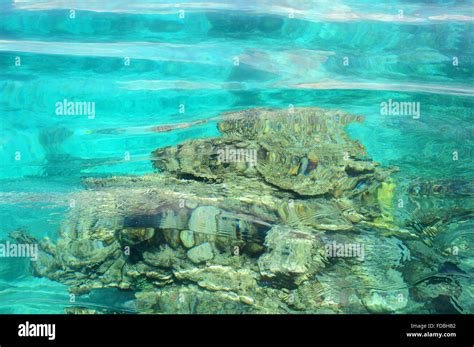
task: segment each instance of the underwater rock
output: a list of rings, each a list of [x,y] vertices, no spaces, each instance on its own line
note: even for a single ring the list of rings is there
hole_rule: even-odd
[[[67,267],[74,269],[83,271],[88,268],[96,266],[105,262],[108,258],[113,257],[115,252],[120,252],[117,242],[111,246],[106,247],[98,240],[83,239],[81,240],[73,240],[65,244],[57,249],[58,253],[57,255],[60,261]]]
[[[182,177],[187,176],[203,179],[224,179],[238,175],[261,178],[265,181],[282,189],[292,191],[303,196],[315,196],[329,193],[339,197],[343,192],[352,190],[363,182],[368,189],[370,180],[374,184],[383,179],[385,169],[379,168],[377,163],[367,160],[365,150],[358,141],[351,140],[344,131],[344,126],[354,121],[361,121],[361,117],[314,108],[296,109],[294,114],[289,115],[287,110],[256,109],[224,114],[218,127],[222,134],[222,138],[191,140],[177,146],[158,149],[153,153],[153,161],[155,169],[172,173]]]
[[[172,248],[177,249],[180,245],[180,240],[181,242],[180,235],[180,230],[174,229],[165,229],[161,231],[167,244],[169,244]]]
[[[369,312],[374,313],[390,313],[399,312],[407,306],[409,297],[408,288],[397,286],[390,286],[391,284],[396,285],[403,283],[403,279],[400,273],[394,270],[390,269],[383,278],[387,280],[386,285],[387,288],[392,288],[394,289],[378,290],[372,290],[362,296],[362,302]]]
[[[149,262],[139,262],[131,266],[127,266],[124,272],[124,275],[129,278],[131,283],[130,287],[134,287],[142,289],[153,287],[161,287],[173,283],[174,279],[173,278],[172,272],[168,271],[168,269],[158,268],[154,266],[150,266]]]
[[[474,294],[472,290],[473,286],[472,279],[470,278],[460,278],[459,283],[460,293],[450,294],[449,297],[451,299],[452,305],[456,308],[457,313],[466,314],[472,314],[474,311]]]
[[[223,121],[218,124],[219,130],[228,138],[248,139],[252,140],[257,139],[262,139],[283,144],[298,143],[302,146],[312,146],[316,140],[327,139],[331,142],[337,143],[338,137],[343,136],[338,140],[344,142],[348,140],[347,136],[344,132],[344,127],[353,122],[359,122],[363,121],[363,117],[353,115],[340,111],[329,110],[313,107],[307,107],[303,108],[295,108],[293,113],[289,113],[287,109],[257,108],[224,113],[220,116]]]
[[[255,281],[256,274],[252,274],[248,269],[242,269],[234,270],[234,268],[217,265],[210,265],[212,266],[201,268],[194,268],[190,270],[183,270],[175,272],[174,274],[178,280],[184,280],[194,282],[200,286],[208,290],[241,291],[251,290],[256,287],[256,279]]]
[[[231,174],[238,172],[243,175],[251,177],[257,174],[255,167],[256,161],[256,154],[259,147],[256,143],[242,141],[228,140],[221,138],[213,139],[194,139],[178,145],[175,147],[167,147],[158,149],[153,152],[154,167],[159,170],[164,171],[171,172],[181,177],[191,176],[197,178],[209,180],[216,180],[227,174]]]
[[[369,312],[378,313],[385,313],[398,312],[407,306],[409,298],[409,287],[399,269],[407,262],[411,260],[411,255],[409,250],[403,242],[393,237],[384,237],[382,243],[377,236],[366,236],[358,237],[353,241],[364,246],[363,256],[356,262],[352,264],[351,268],[361,285],[358,292],[362,302]]]
[[[185,254],[183,250],[175,250],[168,245],[164,244],[160,245],[158,249],[153,251],[144,251],[143,256],[144,262],[148,264],[156,267],[168,269],[169,268],[173,268],[179,266],[185,258]]]
[[[296,200],[289,202],[283,202],[278,211],[283,222],[288,225],[293,226],[304,225],[323,230],[348,230],[352,229],[352,224],[349,220],[345,218],[335,202],[330,201],[323,199],[307,199],[303,200]]]
[[[247,313],[251,312],[252,306],[242,302],[237,294],[225,291],[206,291],[196,285],[171,285],[163,288],[157,291],[144,291],[136,293],[136,306],[140,312],[149,313],[171,313],[178,314],[182,313],[193,314],[223,314],[231,312],[236,313]]]
[[[210,244],[206,242],[192,248],[188,250],[187,255],[190,260],[194,263],[201,263],[210,260],[214,257],[214,252],[211,245]]]
[[[265,241],[265,245],[268,250],[258,259],[258,265],[262,276],[270,280],[284,283],[290,281],[299,284],[313,274],[324,267],[324,260],[322,250],[313,234],[306,231],[294,230],[279,226],[275,226],[267,234]]]
[[[135,245],[142,242],[146,241],[152,238],[155,234],[155,230],[152,228],[125,228],[120,231],[120,238],[122,243],[126,245]]]
[[[343,274],[337,274],[337,277],[334,277],[335,273],[333,272],[330,278],[326,273],[324,277],[317,276],[317,280],[309,280],[304,282],[297,288],[291,292],[286,300],[290,307],[303,312],[320,314],[351,313],[362,313],[366,312],[363,307],[354,289],[345,286],[344,279],[339,277]],[[331,269],[327,272],[331,275]]]
[[[208,235],[217,235],[217,219],[216,219],[220,212],[220,210],[213,206],[200,206],[194,210],[189,221],[189,230],[190,230],[199,234],[200,233]]]
[[[180,233],[180,239],[182,244],[187,248],[191,248],[194,246],[195,242],[194,236],[194,232],[193,232],[189,230],[182,230]]]

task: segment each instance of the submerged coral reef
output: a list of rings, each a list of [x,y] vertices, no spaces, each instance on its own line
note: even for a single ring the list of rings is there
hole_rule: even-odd
[[[429,298],[438,297],[448,290],[462,300],[463,290],[455,283],[443,283],[443,288],[434,288],[427,279],[446,263],[444,257],[432,250],[408,217],[403,224],[395,223],[393,196],[397,183],[393,174],[398,169],[383,167],[369,158],[363,145],[346,134],[345,126],[363,119],[343,112],[311,108],[302,108],[290,113],[286,110],[255,109],[223,114],[218,123],[220,137],[190,140],[176,146],[156,149],[153,153],[152,163],[157,172],[150,175],[84,179],[85,190],[74,195],[75,206],[68,211],[61,228],[59,240],[35,240],[25,232],[14,232],[11,236],[24,242],[40,242],[39,260],[31,263],[34,274],[67,284],[77,296],[101,288],[114,288],[135,292],[135,311],[145,313],[320,313],[413,312],[432,309]],[[415,199],[420,190],[439,194],[452,193],[451,185],[431,189],[425,181],[417,191],[414,181],[407,190]],[[460,218],[469,214],[468,209],[449,209],[450,213]],[[405,268],[427,275],[423,279],[410,277]],[[447,225],[448,220],[441,215],[436,222]],[[72,308],[72,312],[91,312],[82,308]],[[429,258],[430,267],[419,260]]]

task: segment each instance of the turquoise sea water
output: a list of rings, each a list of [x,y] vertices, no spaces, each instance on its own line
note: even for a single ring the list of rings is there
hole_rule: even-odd
[[[472,182],[474,81],[473,40],[473,4],[469,1],[359,1],[339,0],[331,1],[305,0],[187,2],[181,5],[168,1],[22,1],[0,0],[0,239],[6,239],[9,232],[24,228],[36,236],[57,237],[58,226],[68,206],[67,194],[80,190],[82,177],[151,173],[150,152],[156,148],[179,143],[187,139],[219,135],[213,122],[162,133],[150,130],[155,126],[183,123],[212,118],[225,111],[259,107],[281,108],[310,106],[337,109],[364,116],[366,122],[349,126],[348,133],[365,145],[368,154],[383,165],[397,165],[405,177],[429,180],[448,179]],[[31,276],[26,262],[20,259],[0,259],[0,313],[60,313],[70,304],[66,286]],[[65,100],[95,102],[95,115],[61,116],[56,114],[56,103]],[[391,101],[420,103],[420,117],[381,115],[381,103]],[[81,305],[126,307],[127,298],[120,294],[110,295],[98,293],[81,299]],[[450,236],[467,231],[472,256],[472,222]],[[474,290],[472,280],[465,283]]]

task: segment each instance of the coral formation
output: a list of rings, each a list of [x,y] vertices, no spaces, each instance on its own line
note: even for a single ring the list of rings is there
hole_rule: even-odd
[[[173,147],[159,148],[153,152],[153,166],[158,172],[150,175],[84,179],[85,190],[75,194],[76,205],[68,213],[61,228],[60,238],[55,242],[46,239],[39,242],[41,251],[38,261],[32,263],[33,273],[67,284],[73,293],[82,294],[100,288],[116,288],[135,292],[137,313],[277,313],[300,312],[324,313],[359,312],[402,312],[410,298],[409,287],[400,269],[401,265],[409,260],[409,252],[403,242],[415,242],[418,236],[395,226],[392,211],[395,185],[389,175],[397,169],[382,167],[368,157],[363,146],[345,133],[345,126],[363,118],[341,112],[304,107],[289,114],[285,110],[255,109],[221,115],[218,127],[222,137],[190,140]],[[356,257],[341,253],[328,253],[328,247],[332,245],[356,245],[365,252]],[[14,233],[13,237],[34,242],[26,233]]]

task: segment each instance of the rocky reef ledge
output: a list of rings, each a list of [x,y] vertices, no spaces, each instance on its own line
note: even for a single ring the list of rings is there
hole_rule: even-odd
[[[351,122],[361,122],[363,118],[342,112],[303,107],[289,114],[287,110],[253,109],[222,115],[217,125],[222,136],[187,141],[176,146],[156,149],[153,153],[152,165],[158,171],[151,175],[84,179],[85,190],[74,195],[75,204],[66,215],[57,241],[35,240],[25,232],[14,232],[11,236],[24,242],[39,242],[41,252],[38,260],[31,263],[34,274],[67,284],[71,292],[79,295],[101,288],[116,288],[135,292],[135,311],[145,313],[274,313],[303,312],[322,313],[395,312],[407,306],[408,289],[398,268],[403,257],[403,244],[392,235],[398,231],[392,226],[389,203],[392,186],[390,175],[395,169],[382,167],[368,157],[362,144],[348,136],[343,128]],[[346,245],[342,250],[336,245]]]

